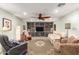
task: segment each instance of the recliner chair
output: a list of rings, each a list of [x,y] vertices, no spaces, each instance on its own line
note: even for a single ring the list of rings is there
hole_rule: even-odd
[[[12,48],[17,47],[15,46],[19,46],[21,45],[16,43],[16,44],[11,43],[9,40],[8,36],[4,35],[0,35],[0,42],[4,49],[5,49],[6,53],[4,54],[9,54],[7,52]],[[20,52],[22,52],[21,50]],[[27,48],[27,45],[26,46]],[[18,52],[18,51],[17,50],[17,52]]]
[[[10,49],[7,53],[9,55],[25,55],[27,52],[27,42],[25,42],[20,45],[18,45]]]

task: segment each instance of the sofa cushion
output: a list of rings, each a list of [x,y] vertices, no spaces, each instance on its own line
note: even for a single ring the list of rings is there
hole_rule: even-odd
[[[67,43],[67,39],[63,39],[62,38],[61,43]]]
[[[54,42],[53,44],[55,49],[60,49],[60,42]]]
[[[78,39],[73,42],[74,43],[79,43],[79,39]]]
[[[69,37],[71,38],[68,38],[67,42],[70,43],[75,43],[73,42],[77,39],[73,36]]]

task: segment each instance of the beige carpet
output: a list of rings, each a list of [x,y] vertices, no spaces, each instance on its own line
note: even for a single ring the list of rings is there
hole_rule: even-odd
[[[48,55],[51,49],[53,49],[53,46],[48,39],[34,39],[36,40],[31,40],[28,44],[28,54],[31,55]]]

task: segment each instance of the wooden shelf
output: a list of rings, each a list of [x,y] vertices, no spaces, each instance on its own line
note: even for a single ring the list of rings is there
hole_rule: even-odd
[[[33,36],[49,36],[47,35],[51,32],[51,28],[53,28],[53,22],[27,22],[27,30],[30,30],[30,34]],[[44,31],[38,32],[40,31],[36,32],[36,27],[44,27]]]

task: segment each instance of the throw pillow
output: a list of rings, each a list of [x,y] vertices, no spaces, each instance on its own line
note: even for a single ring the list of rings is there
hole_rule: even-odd
[[[69,43],[73,43],[74,42],[76,38],[73,36],[70,37],[70,39],[69,37],[67,42]]]
[[[67,43],[67,39],[63,39],[62,38],[61,43]]]

